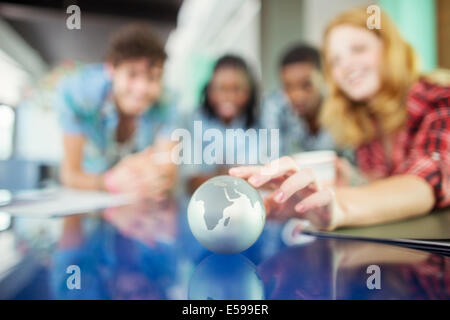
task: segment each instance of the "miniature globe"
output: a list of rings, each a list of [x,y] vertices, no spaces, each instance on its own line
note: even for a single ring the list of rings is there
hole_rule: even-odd
[[[188,291],[188,299],[193,300],[264,300],[264,286],[255,266],[252,262],[241,254],[229,255],[224,255],[212,254],[203,260],[196,268],[189,282]]]
[[[194,236],[205,248],[216,253],[223,254],[229,254],[242,252],[254,244],[262,232],[265,222],[265,210],[263,202],[258,192],[243,179],[230,176],[217,176],[203,183],[194,193],[189,203],[188,210],[188,220],[190,228]]]

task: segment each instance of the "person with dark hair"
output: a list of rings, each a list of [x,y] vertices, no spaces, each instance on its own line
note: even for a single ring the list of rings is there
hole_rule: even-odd
[[[194,138],[195,123],[201,123],[202,133],[209,129],[217,129],[225,138],[227,129],[240,129],[244,130],[255,128],[257,124],[257,109],[258,101],[257,86],[252,73],[248,65],[241,57],[228,54],[219,58],[214,65],[211,77],[203,90],[199,108],[193,114],[189,119],[186,126]],[[202,163],[193,165],[188,169],[190,178],[188,184],[191,191],[196,189],[200,184],[213,176],[228,172],[225,163],[225,159],[228,155],[232,154],[236,157],[238,153],[245,153],[245,159],[248,159],[248,155],[252,147],[258,147],[249,145],[245,139],[236,139],[233,144],[227,144],[224,138],[223,145],[223,157],[213,164]],[[210,142],[199,141],[193,142],[202,145],[201,153]]]
[[[253,127],[255,123],[257,100],[257,90],[254,78],[249,68],[243,59],[234,55],[224,55],[215,63],[212,76],[210,80],[204,89],[201,100],[203,113],[210,119],[215,119],[224,124],[228,125],[237,120],[241,121],[245,128],[249,128]]]
[[[280,129],[280,155],[288,155],[303,151],[334,149],[334,142],[330,135],[319,126],[318,117],[323,96],[323,88],[321,72],[321,60],[319,50],[304,44],[294,46],[286,51],[280,60],[279,71],[282,87],[266,97],[262,105],[260,124],[262,128]]]
[[[60,172],[61,183],[73,188],[133,193],[146,197],[157,198],[167,194],[174,182],[176,167],[169,161],[155,161],[155,155],[168,154],[173,145],[169,138],[169,100],[163,93],[161,78],[166,54],[161,43],[146,25],[134,24],[124,27],[114,34],[104,63],[83,66],[65,79],[59,87],[55,103],[64,135],[64,155]]]

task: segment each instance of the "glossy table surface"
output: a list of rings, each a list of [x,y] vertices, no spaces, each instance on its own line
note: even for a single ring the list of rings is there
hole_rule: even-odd
[[[45,219],[14,218],[12,229],[0,233],[0,245],[8,249],[0,262],[0,299],[450,299],[450,257],[381,243],[325,237],[302,236],[300,244],[287,246],[284,235],[285,222],[267,221],[262,235],[252,247],[240,254],[232,255],[216,255],[201,247],[192,235],[187,224],[186,210],[187,200],[180,197],[157,205],[148,202],[115,208],[110,208],[100,212]],[[12,256],[16,262],[9,269],[7,265]]]

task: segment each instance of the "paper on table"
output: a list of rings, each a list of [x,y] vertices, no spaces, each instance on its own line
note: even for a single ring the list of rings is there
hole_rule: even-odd
[[[34,217],[38,218],[42,217],[61,216],[89,212],[110,207],[125,205],[133,203],[135,199],[132,195],[124,194],[111,194],[106,192],[78,190],[66,188],[60,188],[50,192],[42,190],[42,199],[39,198],[39,191],[33,194],[33,200],[25,199],[20,199],[5,206],[0,206],[0,211],[8,213],[17,216]]]

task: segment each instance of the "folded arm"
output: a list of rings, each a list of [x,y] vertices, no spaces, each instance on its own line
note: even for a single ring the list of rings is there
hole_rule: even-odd
[[[85,138],[81,135],[69,135],[65,134],[63,139],[64,149],[64,156],[60,171],[60,179],[63,184],[69,187],[82,189],[97,190],[105,190],[103,175],[93,174],[86,173],[82,168],[83,149],[85,142]]]

